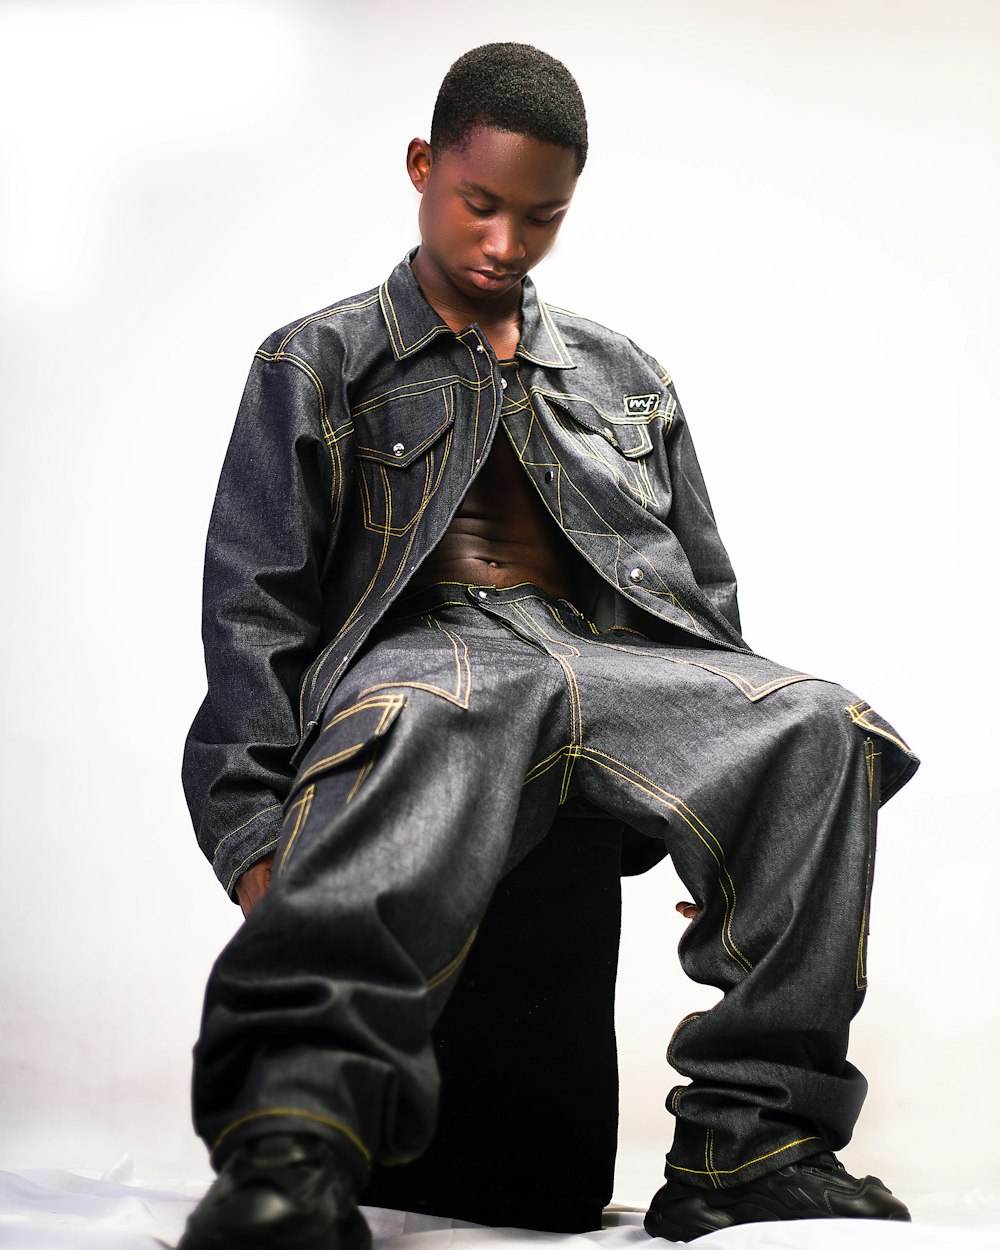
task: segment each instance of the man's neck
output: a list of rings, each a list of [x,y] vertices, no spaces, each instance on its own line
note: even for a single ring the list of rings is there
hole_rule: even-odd
[[[466,298],[439,277],[436,271],[421,263],[419,251],[411,263],[411,268],[424,297],[433,309],[454,332],[459,333],[472,323],[480,324],[499,358],[512,356],[520,337],[521,317],[521,286],[512,291],[509,298],[493,301],[476,301]]]

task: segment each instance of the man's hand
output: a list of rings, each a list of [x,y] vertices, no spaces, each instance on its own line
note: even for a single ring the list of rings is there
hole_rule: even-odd
[[[272,853],[259,861],[239,877],[235,887],[236,894],[245,918],[268,888],[275,857]]]
[[[698,914],[698,909],[696,905],[689,901],[680,901],[675,906],[675,910],[688,920],[694,919]]]

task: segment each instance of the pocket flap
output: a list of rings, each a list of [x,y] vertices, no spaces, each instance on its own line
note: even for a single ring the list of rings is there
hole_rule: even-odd
[[[576,424],[602,437],[623,456],[630,459],[636,459],[649,453],[653,449],[648,424],[654,417],[662,415],[658,410],[641,418],[623,413],[610,413],[599,408],[592,402],[582,397],[551,394],[542,392],[546,402],[569,415]]]
[[[384,690],[367,695],[330,716],[319,731],[296,778],[295,791],[318,775],[331,770],[349,761],[369,747],[388,732],[406,702],[405,696],[398,691]]]
[[[416,383],[388,394],[372,398],[353,410],[356,454],[361,458],[376,461],[389,467],[406,468],[425,453],[454,423],[454,389],[453,384],[429,386],[425,383]]]

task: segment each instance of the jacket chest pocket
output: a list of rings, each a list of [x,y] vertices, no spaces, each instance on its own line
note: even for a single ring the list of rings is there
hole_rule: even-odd
[[[431,387],[419,384],[366,401],[353,411],[356,465],[364,525],[381,535],[403,536],[414,526],[440,485],[451,450],[455,415],[455,386],[450,383]]]
[[[557,413],[565,428],[583,440],[590,450],[613,465],[618,457],[634,461],[640,460],[651,452],[650,420],[655,420],[658,413],[651,418],[606,413],[582,397],[545,394],[544,399]],[[598,440],[590,439],[588,435],[598,435]]]
[[[663,416],[658,411],[650,417],[635,418],[622,414],[609,414],[582,397],[543,394],[545,401],[558,424],[582,455],[584,461],[601,466],[611,477],[618,489],[648,509],[661,506],[670,489],[662,481],[657,487],[655,473],[651,473],[653,443],[651,435],[651,423],[655,425]]]

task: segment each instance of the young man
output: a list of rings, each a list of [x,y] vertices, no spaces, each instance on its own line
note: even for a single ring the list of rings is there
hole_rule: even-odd
[[[622,335],[542,303],[527,275],[553,244],[587,156],[586,121],[577,85],[561,63],[525,45],[498,44],[472,50],[445,77],[428,141],[412,140],[406,166],[420,197],[420,245],[382,285],[276,332],[257,353],[222,477],[208,542],[205,629],[209,692],[189,737],[184,779],[202,845],[249,917],[212,970],[194,1073],[195,1120],[221,1175],[193,1217],[181,1247],[366,1245],[367,1233],[354,1201],[375,1156],[401,1162],[422,1152],[433,1131],[437,1085],[429,1034],[499,878],[543,837],[561,806],[571,801],[614,816],[666,845],[698,908],[679,949],[688,974],[725,991],[720,1004],[679,1024],[668,1057],[691,1082],[670,1093],[676,1135],[645,1225],[650,1233],[683,1241],[734,1222],[832,1215],[908,1219],[905,1207],[874,1178],[851,1178],[831,1154],[849,1139],[866,1083],[845,1057],[850,1020],[862,1002],[876,807],[910,777],[917,762],[894,730],[853,693],[753,655],[739,633],[734,581],[670,376]]]

